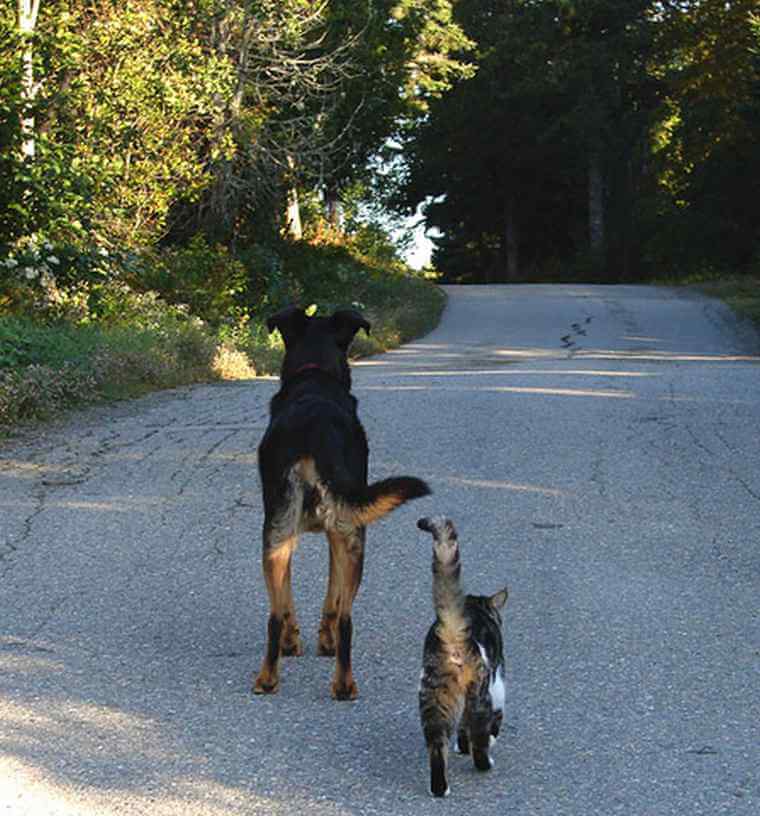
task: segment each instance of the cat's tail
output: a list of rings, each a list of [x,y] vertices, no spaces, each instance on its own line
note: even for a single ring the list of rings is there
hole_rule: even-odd
[[[433,583],[433,602],[436,615],[452,639],[458,641],[463,637],[467,627],[463,616],[465,597],[461,583],[461,564],[457,532],[451,520],[441,516],[432,518],[421,518],[416,525],[422,530],[429,532],[433,535],[433,559],[432,563]]]

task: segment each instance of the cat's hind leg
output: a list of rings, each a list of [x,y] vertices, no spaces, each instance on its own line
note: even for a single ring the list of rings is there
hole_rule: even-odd
[[[450,792],[447,775],[448,749],[448,737],[443,733],[429,734],[426,728],[425,734],[429,756],[430,776],[430,794],[435,797],[443,797],[448,796]]]
[[[428,668],[422,673],[419,695],[419,703],[421,723],[429,756],[430,776],[430,791],[433,797],[443,797],[449,795],[449,788],[447,771],[449,742],[462,709],[461,700],[440,675]]]
[[[468,755],[470,752],[470,738],[467,729],[462,725],[460,725],[457,737],[457,750],[460,755]]]
[[[468,698],[465,718],[468,729],[471,753],[475,767],[480,771],[489,771],[493,765],[490,755],[490,747],[492,739],[492,727],[493,719],[490,701],[484,700],[482,695],[475,694]]]

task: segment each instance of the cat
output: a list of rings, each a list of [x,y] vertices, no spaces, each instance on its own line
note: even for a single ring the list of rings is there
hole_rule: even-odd
[[[419,691],[420,718],[429,756],[431,794],[437,798],[449,795],[447,771],[449,741],[456,727],[459,753],[471,753],[475,767],[482,772],[490,770],[492,763],[489,750],[502,725],[505,694],[501,611],[509,595],[506,587],[491,596],[465,595],[461,585],[461,566],[457,533],[452,521],[443,517],[419,519],[418,528],[433,534],[433,598],[436,620],[430,628],[425,641]]]

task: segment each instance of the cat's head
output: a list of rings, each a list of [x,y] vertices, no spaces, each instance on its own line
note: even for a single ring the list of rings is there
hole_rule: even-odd
[[[501,611],[505,605],[508,598],[508,589],[505,587],[492,595],[486,596],[468,595],[466,601],[470,608],[478,610],[489,617],[494,617],[501,625]]]

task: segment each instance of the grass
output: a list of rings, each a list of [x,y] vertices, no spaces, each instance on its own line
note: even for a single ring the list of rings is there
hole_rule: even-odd
[[[437,325],[445,303],[445,296],[440,289],[429,282],[418,278],[404,277],[374,286],[366,284],[356,300],[352,300],[371,324],[371,331],[369,335],[359,331],[350,349],[350,358],[355,359],[386,351],[428,333]],[[261,327],[252,344],[246,350],[258,375],[278,373],[285,350],[277,336],[268,340],[264,337],[265,329]],[[329,313],[341,303],[317,303],[318,309],[317,314]],[[308,296],[303,302],[309,302]]]
[[[732,276],[713,280],[703,281],[695,284],[698,289],[708,295],[721,299],[737,314],[752,321],[760,331],[760,276]]]
[[[244,379],[278,372],[284,351],[279,335],[269,336],[265,327],[265,315],[255,316],[245,330],[222,339],[199,320],[187,315],[151,296],[137,295],[124,301],[119,320],[81,322],[62,320],[44,322],[27,314],[0,315],[0,435],[6,435],[24,423],[48,419],[74,406],[100,401],[128,398],[165,388],[224,379]],[[352,357],[365,356],[395,347],[435,328],[446,300],[440,289],[425,281],[403,275],[369,275],[358,266],[345,273],[346,305],[356,304],[373,326],[370,338],[358,337],[351,349]],[[302,305],[316,302],[320,313],[332,310],[336,292],[325,298],[323,286],[305,287],[299,294]]]

